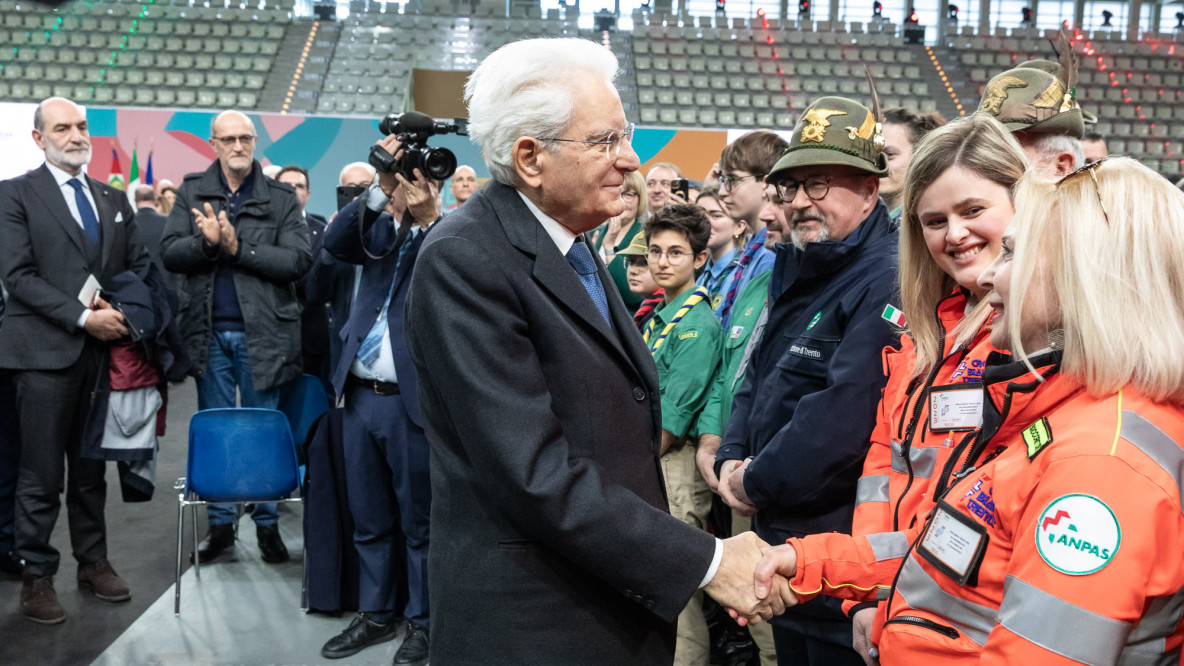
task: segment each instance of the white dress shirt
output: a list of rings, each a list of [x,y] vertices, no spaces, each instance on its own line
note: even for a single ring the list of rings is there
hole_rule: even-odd
[[[54,178],[61,192],[67,206],[74,219],[81,229],[85,230],[78,207],[73,186],[69,185],[70,180],[80,180],[83,186],[82,191],[89,202],[97,218],[98,213],[95,201],[86,178],[86,170],[84,166],[78,176],[73,176],[47,161],[46,166]],[[77,328],[83,329],[92,311],[88,308],[81,313],[76,323]]]

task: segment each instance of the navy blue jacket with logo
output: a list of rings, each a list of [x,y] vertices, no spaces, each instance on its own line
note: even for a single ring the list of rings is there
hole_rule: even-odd
[[[881,201],[853,233],[844,240],[809,243],[804,250],[780,244],[770,282],[768,323],[734,400],[732,413],[717,456],[717,471],[723,461],[754,457],[745,473],[744,486],[749,497],[759,510],[752,523],[759,537],[776,546],[790,537],[833,531],[850,533],[857,484],[876,418],[876,408],[886,381],[880,360],[884,346],[898,344],[898,333],[884,316],[886,305],[900,306],[896,288],[897,234]],[[786,617],[800,630],[830,639],[799,625],[811,617],[847,625],[825,633],[851,640],[850,626],[836,600],[822,598],[790,610]]]

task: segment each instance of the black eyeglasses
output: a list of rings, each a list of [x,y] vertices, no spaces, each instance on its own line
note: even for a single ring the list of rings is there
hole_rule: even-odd
[[[611,161],[616,159],[619,155],[622,145],[627,142],[631,143],[634,134],[635,126],[633,123],[629,123],[623,130],[614,131],[608,135],[604,140],[587,140],[558,138],[550,139],[550,141],[580,143],[592,145],[605,145],[605,156]]]
[[[785,203],[791,203],[795,198],[800,187],[804,188],[806,195],[810,200],[817,201],[823,200],[827,196],[833,180],[843,178],[854,178],[863,176],[846,175],[844,176],[812,176],[802,181],[797,181],[786,178],[773,183],[777,196]]]
[[[1096,169],[1109,158],[1104,157],[1100,159],[1085,165],[1079,168],[1057,181],[1055,187],[1058,188],[1066,182],[1084,173],[1088,172],[1094,184],[1098,201],[1103,213],[1106,222],[1109,227],[1110,221],[1100,190],[1100,185],[1096,173]]]
[[[256,139],[256,135],[242,135],[236,136],[213,137],[213,139],[219,142],[224,148],[231,148],[237,143],[241,143],[243,146],[248,147],[252,145]]]
[[[764,178],[765,174],[758,174],[738,176],[729,175],[720,173],[719,178],[719,190],[730,191],[735,187],[737,183],[749,178],[753,178],[759,180]]]

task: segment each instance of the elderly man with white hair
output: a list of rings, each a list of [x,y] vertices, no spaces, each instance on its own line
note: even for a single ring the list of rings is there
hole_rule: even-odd
[[[652,357],[591,246],[584,234],[625,209],[621,196],[623,177],[641,166],[631,144],[633,133],[613,83],[619,65],[610,51],[592,42],[574,39],[535,39],[508,44],[485,59],[466,85],[471,137],[481,146],[493,182],[439,223],[421,247],[406,308],[408,344],[415,362],[421,407],[432,458],[432,546],[428,562],[433,619],[430,660],[434,663],[537,664],[670,664],[675,654],[675,620],[698,589],[758,620],[774,611],[754,596],[751,575],[761,544],[751,533],[724,542],[669,515],[660,466],[659,385]]]

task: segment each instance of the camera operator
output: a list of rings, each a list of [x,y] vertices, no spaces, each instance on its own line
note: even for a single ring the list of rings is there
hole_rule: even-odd
[[[325,233],[325,250],[342,261],[363,266],[354,306],[341,334],[345,346],[332,378],[336,394],[344,397],[344,457],[350,511],[355,525],[354,540],[360,558],[359,614],[345,630],[325,643],[321,655],[331,659],[347,657],[369,646],[395,638],[398,630],[395,613],[398,572],[392,557],[400,527],[405,537],[409,599],[405,611],[408,629],[394,659],[394,664],[421,664],[427,661],[429,618],[427,578],[430,500],[428,447],[417,402],[415,368],[403,342],[404,302],[418,250],[433,222],[440,218],[438,195],[440,183],[413,168],[414,181],[401,174],[403,146],[398,135],[388,136],[377,143],[397,164],[391,171],[381,171],[369,189],[342,209]]]

